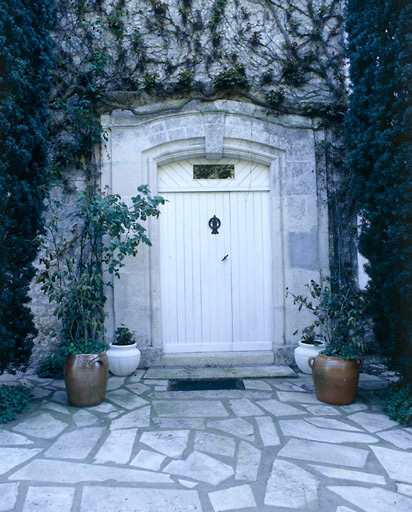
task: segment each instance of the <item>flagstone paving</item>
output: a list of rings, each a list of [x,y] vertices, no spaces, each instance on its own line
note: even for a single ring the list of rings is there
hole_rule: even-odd
[[[258,379],[249,367],[247,374],[254,378],[243,378],[245,389],[177,392],[167,390],[167,377],[174,378],[180,373],[170,370],[137,371],[132,377],[110,377],[106,400],[98,406],[85,409],[72,408],[67,402],[63,382],[37,378],[33,375],[0,377],[0,383],[23,384],[34,389],[32,408],[16,420],[0,427],[0,512],[114,512],[223,512],[238,511],[279,512],[294,511],[352,512],[410,512],[412,508],[412,431],[387,418],[380,407],[377,392],[387,381],[376,376],[362,374],[356,403],[346,406],[325,405],[316,399],[311,378],[307,376],[274,378],[277,372],[261,371]],[[211,370],[209,374],[221,374],[223,370]],[[240,371],[232,371],[238,378]]]

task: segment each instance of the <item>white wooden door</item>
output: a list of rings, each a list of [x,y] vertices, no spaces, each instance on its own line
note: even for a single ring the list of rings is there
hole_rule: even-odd
[[[163,345],[165,353],[258,350],[269,350],[272,346],[272,291],[269,182],[268,169],[263,166],[240,161],[235,163],[235,178],[222,180],[193,180],[193,164],[202,164],[204,160],[192,160],[167,165],[159,168],[159,193],[168,200],[160,217],[160,256]],[[208,222],[215,214],[221,223],[217,234],[213,234]]]

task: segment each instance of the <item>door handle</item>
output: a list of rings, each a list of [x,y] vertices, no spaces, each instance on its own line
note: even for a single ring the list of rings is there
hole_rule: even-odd
[[[226,260],[227,259],[229,255],[227,253],[227,255],[223,257],[222,262]]]

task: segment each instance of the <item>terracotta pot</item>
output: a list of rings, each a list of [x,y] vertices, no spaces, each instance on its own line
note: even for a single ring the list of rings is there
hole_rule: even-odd
[[[64,377],[69,404],[78,407],[88,407],[98,405],[103,401],[106,390],[109,372],[109,365],[106,353],[104,352],[98,354],[70,354],[66,359],[64,370]]]
[[[309,366],[308,361],[310,357],[316,357],[320,352],[326,348],[326,343],[319,341],[317,345],[304,342],[300,339],[298,347],[295,348],[294,353],[295,362],[301,371],[306,374],[312,374],[312,370]]]
[[[140,350],[137,348],[136,343],[128,345],[118,345],[110,344],[110,348],[107,352],[107,356],[109,360],[109,369],[111,373],[117,376],[127,376],[132,374],[137,368],[139,364],[141,356]]]
[[[359,376],[359,369],[363,363],[362,358],[358,357],[348,360],[330,356],[325,356],[320,354],[315,357],[311,357],[308,362],[311,368],[316,395],[319,400],[326,403],[336,405],[346,405],[354,402]]]

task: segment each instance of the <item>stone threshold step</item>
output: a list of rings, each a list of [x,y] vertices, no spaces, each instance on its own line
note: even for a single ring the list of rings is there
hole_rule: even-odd
[[[226,379],[231,378],[235,379],[250,378],[254,379],[263,378],[274,378],[297,377],[297,375],[289,366],[283,365],[262,365],[257,366],[216,367],[154,367],[147,370],[143,378],[148,379],[183,380]]]

